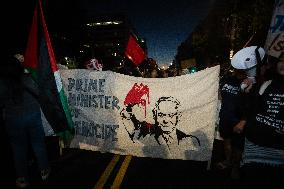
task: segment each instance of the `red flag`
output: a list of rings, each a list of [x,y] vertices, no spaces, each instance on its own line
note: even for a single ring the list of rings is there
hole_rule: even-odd
[[[135,38],[131,35],[130,35],[125,52],[125,54],[137,67],[146,57],[146,55],[144,51],[137,42]]]

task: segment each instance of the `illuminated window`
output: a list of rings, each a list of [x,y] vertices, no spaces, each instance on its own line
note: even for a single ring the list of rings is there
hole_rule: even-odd
[[[101,22],[87,23],[87,26],[93,27],[98,26],[114,25],[122,24],[124,22],[120,21],[104,21],[106,22]]]

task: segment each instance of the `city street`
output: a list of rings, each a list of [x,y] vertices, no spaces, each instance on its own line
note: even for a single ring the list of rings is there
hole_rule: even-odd
[[[283,118],[284,90],[284,0],[264,1],[240,1],[212,0],[194,1],[182,0],[178,1],[146,0],[141,2],[128,0],[120,1],[111,0],[107,1],[78,0],[72,1],[44,0],[34,0],[28,1],[12,0],[5,4],[5,10],[10,10],[4,20],[4,57],[0,75],[0,142],[2,169],[1,188],[10,189],[26,188],[31,189],[190,189],[216,188],[221,189],[257,188],[271,188],[281,182],[284,160],[284,122]]]
[[[56,189],[62,188],[77,189],[124,188],[176,188],[224,188],[237,188],[238,185],[229,186],[227,171],[219,171],[214,168],[215,163],[222,158],[222,141],[215,140],[211,165],[211,169],[207,170],[207,162],[188,161],[145,158],[117,155],[109,153],[104,153],[75,149],[63,149],[62,155],[58,157],[58,151],[57,146],[50,141],[48,146],[51,162],[52,172],[47,182],[42,182],[36,168],[35,163],[31,163],[30,169],[31,181],[31,188],[36,189]],[[14,184],[11,159],[8,159],[6,164],[8,180],[6,178],[7,185],[13,188]]]

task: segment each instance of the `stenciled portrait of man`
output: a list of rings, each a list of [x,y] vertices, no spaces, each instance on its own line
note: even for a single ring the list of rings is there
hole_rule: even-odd
[[[153,110],[153,114],[155,122],[154,127],[155,136],[154,136],[156,140],[159,144],[165,144],[168,146],[172,143],[177,143],[177,145],[179,145],[181,141],[186,139],[189,138],[195,142],[200,146],[200,142],[199,138],[193,135],[187,134],[182,131],[178,129],[178,124],[180,120],[181,114],[179,107],[180,109],[180,102],[176,99],[170,96],[168,97],[160,97],[157,101]]]
[[[153,110],[152,109],[153,117],[153,123],[146,122],[146,117],[147,105],[150,105],[149,91],[149,87],[141,83],[139,86],[136,82],[126,96],[124,103],[125,107],[121,110],[120,115],[122,119],[124,127],[126,130],[131,140],[135,143],[135,140],[142,140],[148,136],[154,140],[160,145],[166,145],[169,147],[170,144],[175,144],[179,145],[181,141],[186,140],[195,140],[192,142],[200,146],[200,142],[199,138],[193,135],[185,133],[178,128],[178,124],[182,115],[180,111],[180,102],[176,99],[172,97],[160,97],[157,101]]]

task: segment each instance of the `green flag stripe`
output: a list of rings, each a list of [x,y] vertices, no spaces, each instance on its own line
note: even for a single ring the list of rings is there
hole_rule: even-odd
[[[67,101],[67,100],[64,90],[62,89],[59,93],[60,99],[65,113],[67,120],[69,128],[73,128],[74,127],[71,114]]]

